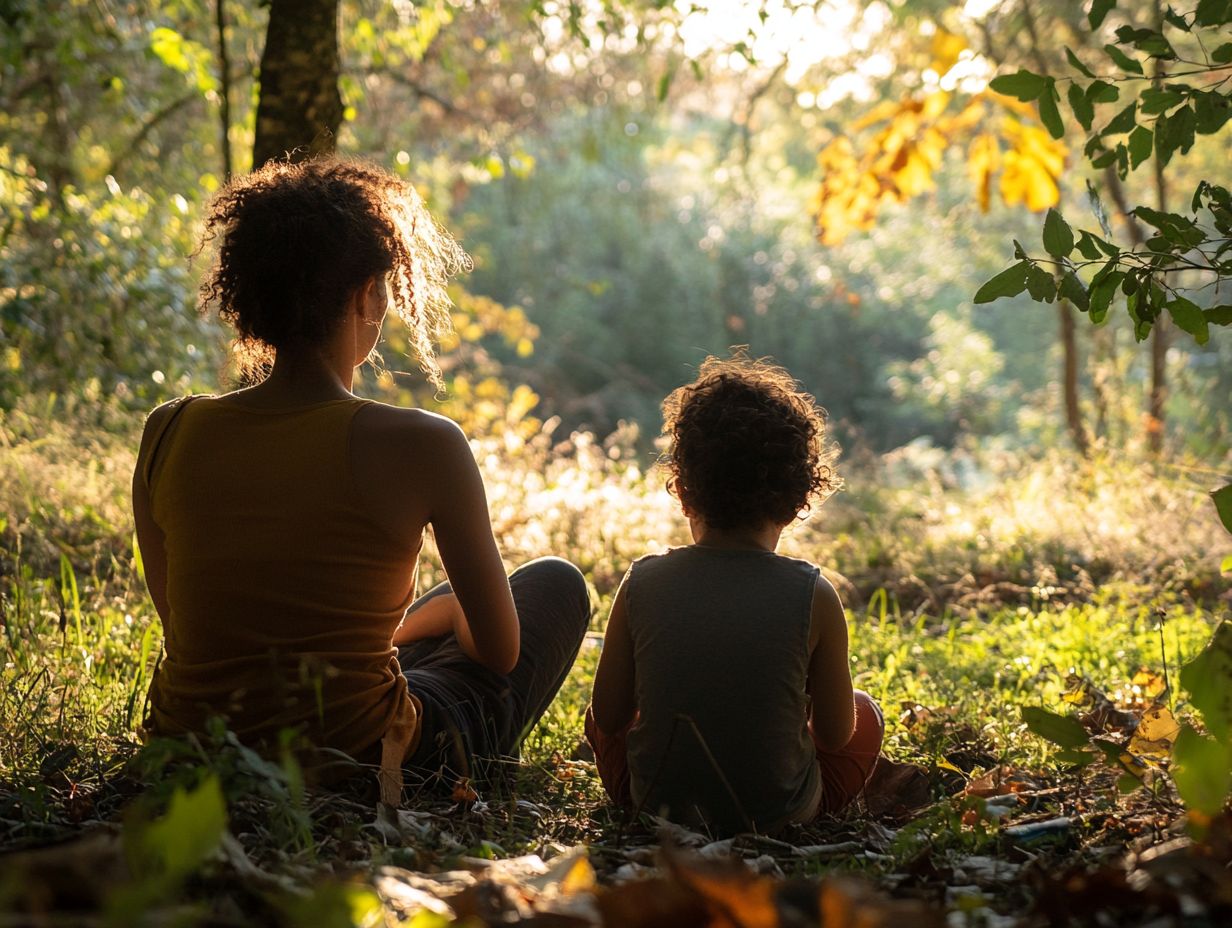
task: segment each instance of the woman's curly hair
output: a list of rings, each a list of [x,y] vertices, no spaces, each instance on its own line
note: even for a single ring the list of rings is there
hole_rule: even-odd
[[[235,349],[241,372],[250,376],[268,367],[278,349],[317,344],[328,338],[344,316],[347,298],[370,278],[386,275],[393,309],[409,327],[412,349],[432,384],[442,386],[433,346],[451,327],[447,278],[470,267],[470,259],[454,239],[438,225],[411,184],[370,163],[331,157],[298,163],[274,160],[258,170],[232,180],[209,202],[201,248],[217,241],[215,261],[200,285],[199,306],[206,313],[213,307],[236,331]]]
[[[783,367],[739,355],[727,360],[710,357],[702,364],[697,380],[673,391],[663,403],[664,431],[670,443],[664,463],[669,474],[668,488],[709,526],[721,529],[740,529],[760,526],[768,521],[784,526],[840,488],[841,481],[833,466],[838,450],[825,441],[825,413]]]

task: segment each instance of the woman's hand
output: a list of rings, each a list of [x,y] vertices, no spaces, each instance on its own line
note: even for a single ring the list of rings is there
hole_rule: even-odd
[[[411,606],[393,637],[394,646],[403,646],[419,640],[453,634],[465,654],[473,659],[478,660],[474,642],[462,608],[455,594],[451,592],[444,592],[419,601]]]

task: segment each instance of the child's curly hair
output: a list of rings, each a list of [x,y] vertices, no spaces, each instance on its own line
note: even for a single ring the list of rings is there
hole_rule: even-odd
[[[727,360],[708,356],[695,381],[673,391],[663,403],[664,431],[671,444],[664,463],[669,473],[668,489],[712,528],[739,529],[759,526],[768,521],[785,526],[840,488],[841,481],[833,466],[838,450],[825,441],[825,413],[785,369],[768,362],[737,355]]]
[[[410,342],[421,366],[435,387],[442,384],[432,345],[451,327],[447,278],[470,267],[470,260],[454,239],[436,223],[413,186],[373,164],[330,157],[298,163],[271,161],[258,170],[232,180],[209,202],[201,248],[219,239],[215,261],[200,285],[199,305],[203,312],[213,308],[236,330],[236,354],[242,373],[251,376],[268,367],[279,348],[317,344],[326,339],[344,316],[347,297],[373,276],[387,275],[392,307],[410,329]]]

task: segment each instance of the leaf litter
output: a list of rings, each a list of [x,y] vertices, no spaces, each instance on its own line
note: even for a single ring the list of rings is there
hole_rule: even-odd
[[[221,745],[227,806],[221,810],[218,783],[198,767],[167,781],[157,817],[141,806],[154,787],[119,775],[91,789],[70,779],[71,766],[50,749],[45,779],[60,784],[74,812],[59,834],[72,840],[0,856],[0,925],[141,921],[152,924],[401,925],[430,928],[452,925],[607,926],[705,925],[721,928],[947,925],[1025,926],[1091,922],[1131,926],[1219,924],[1232,917],[1232,815],[1186,816],[1169,777],[1148,773],[1165,770],[1182,725],[1161,699],[1167,691],[1149,671],[1140,671],[1128,687],[1108,695],[1086,678],[1070,679],[1066,700],[1080,710],[1084,733],[1116,747],[1059,770],[1022,769],[1007,763],[969,763],[991,756],[976,733],[941,709],[905,707],[904,727],[945,744],[933,769],[891,762],[881,766],[862,807],[774,837],[749,834],[719,838],[648,815],[635,822],[603,803],[592,763],[553,756],[546,766],[519,773],[516,783],[483,796],[472,783],[438,794],[423,794],[401,809],[375,804],[369,791],[295,793],[285,769],[229,742]],[[1137,789],[1121,793],[1128,759],[1143,766]],[[121,824],[116,823],[119,796],[130,801]]]

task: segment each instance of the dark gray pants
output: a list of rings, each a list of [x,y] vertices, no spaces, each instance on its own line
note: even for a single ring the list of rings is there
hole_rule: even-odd
[[[507,676],[494,673],[465,655],[452,635],[418,641],[400,649],[398,657],[410,691],[422,701],[421,738],[417,751],[405,762],[410,773],[448,785],[463,776],[485,781],[495,772],[492,762],[517,756],[520,745],[553,700],[576,658],[589,623],[591,604],[585,580],[576,567],[561,558],[545,557],[527,563],[510,574],[510,584],[521,630],[519,662]],[[418,599],[409,611],[451,588],[443,582]]]

